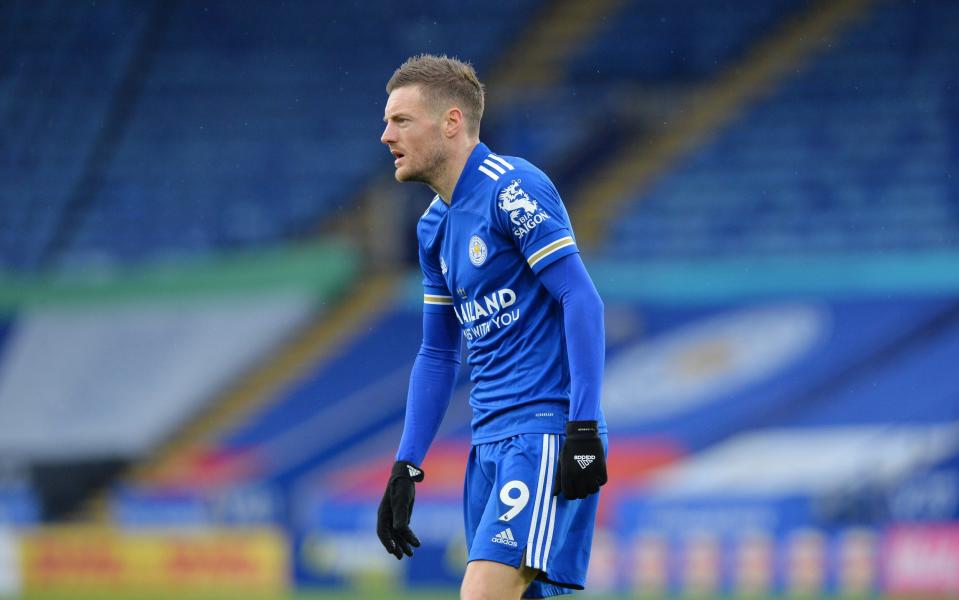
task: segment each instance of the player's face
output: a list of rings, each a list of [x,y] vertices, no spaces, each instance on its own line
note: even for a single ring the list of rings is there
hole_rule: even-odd
[[[387,101],[384,119],[386,126],[381,137],[381,142],[387,145],[394,157],[395,177],[399,182],[416,181],[431,184],[440,170],[445,157],[440,116],[435,113],[424,99],[419,86],[404,86],[393,90]]]

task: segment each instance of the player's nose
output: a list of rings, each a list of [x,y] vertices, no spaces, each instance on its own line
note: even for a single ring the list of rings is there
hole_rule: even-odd
[[[395,130],[391,123],[388,122],[381,135],[381,143],[388,144],[392,143],[396,141]]]

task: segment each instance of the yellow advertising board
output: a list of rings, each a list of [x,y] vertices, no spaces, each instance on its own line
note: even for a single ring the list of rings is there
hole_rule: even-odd
[[[158,533],[136,533],[89,527],[56,527],[24,532],[21,537],[22,586],[25,592],[48,592],[69,591],[78,593],[166,591],[266,595],[281,593],[288,587],[290,569],[288,543],[280,531],[258,530],[177,531]]]

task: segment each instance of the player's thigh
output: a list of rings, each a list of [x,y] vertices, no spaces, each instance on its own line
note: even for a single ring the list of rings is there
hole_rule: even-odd
[[[461,588],[461,600],[518,600],[529,585],[537,575],[537,571],[525,566],[519,568],[496,562],[484,560],[475,560],[468,563]]]
[[[548,505],[553,483],[553,466],[558,435],[528,434],[478,446],[480,461],[492,484],[484,496],[474,497],[469,500],[475,516],[480,505],[484,508],[472,532],[472,537],[469,541],[468,561],[491,561],[517,568],[523,565],[537,567],[522,559],[533,547],[542,546],[548,531],[539,525],[543,518],[543,512]]]
[[[494,472],[484,462],[481,456],[480,448],[473,446],[468,459],[464,483],[463,504],[463,511],[467,550],[471,549],[473,540],[481,522],[494,486]]]

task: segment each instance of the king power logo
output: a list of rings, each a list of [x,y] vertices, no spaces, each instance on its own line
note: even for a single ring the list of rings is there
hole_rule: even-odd
[[[579,465],[582,469],[586,469],[595,459],[595,455],[574,455],[574,459]]]
[[[454,315],[463,327],[464,335],[468,341],[472,341],[487,334],[492,330],[497,330],[510,326],[519,319],[520,313],[518,308],[508,310],[517,300],[516,293],[511,289],[505,288],[480,298],[467,300],[454,305]]]
[[[509,213],[510,219],[514,226],[513,233],[519,240],[534,229],[537,225],[550,218],[549,214],[540,208],[537,202],[531,198],[520,186],[521,180],[514,180],[501,191],[498,197],[498,206],[504,211]]]

